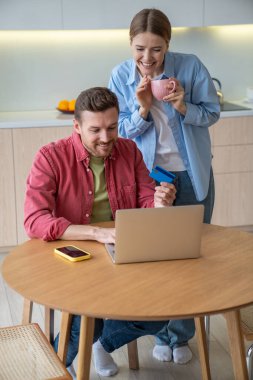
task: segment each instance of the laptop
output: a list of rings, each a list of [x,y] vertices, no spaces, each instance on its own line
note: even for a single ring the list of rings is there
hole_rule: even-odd
[[[187,205],[185,206],[178,206],[159,208],[151,208],[131,209],[117,210],[115,223],[116,235],[115,244],[105,244],[107,251],[115,264],[143,262],[180,259],[198,258],[200,255],[200,249],[203,221],[204,205]]]

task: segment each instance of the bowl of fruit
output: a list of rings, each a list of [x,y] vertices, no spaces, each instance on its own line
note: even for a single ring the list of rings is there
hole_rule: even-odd
[[[64,99],[64,100],[59,101],[57,108],[60,112],[68,114],[72,114],[74,113],[76,100],[75,99],[69,100]]]

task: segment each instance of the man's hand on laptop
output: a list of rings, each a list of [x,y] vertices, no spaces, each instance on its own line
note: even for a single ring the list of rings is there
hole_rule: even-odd
[[[94,240],[96,240],[101,243],[108,244],[115,244],[115,228],[104,228],[98,227],[95,232]]]
[[[176,197],[176,189],[174,185],[170,183],[165,182],[161,182],[160,185],[155,187],[154,202],[154,207],[165,207],[172,206],[173,203]]]

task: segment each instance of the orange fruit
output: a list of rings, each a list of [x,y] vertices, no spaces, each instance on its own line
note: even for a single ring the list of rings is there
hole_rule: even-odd
[[[68,100],[64,100],[66,99],[62,100],[58,103],[58,109],[59,109],[63,111],[68,111],[69,109],[69,104]]]
[[[76,101],[77,100],[73,99],[69,101],[69,111],[74,111],[75,109],[75,105]]]

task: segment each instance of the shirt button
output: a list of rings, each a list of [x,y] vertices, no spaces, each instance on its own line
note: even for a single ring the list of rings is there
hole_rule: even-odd
[[[84,215],[88,218],[89,216],[89,214]]]
[[[92,193],[92,191],[89,191],[88,194],[91,195]]]

